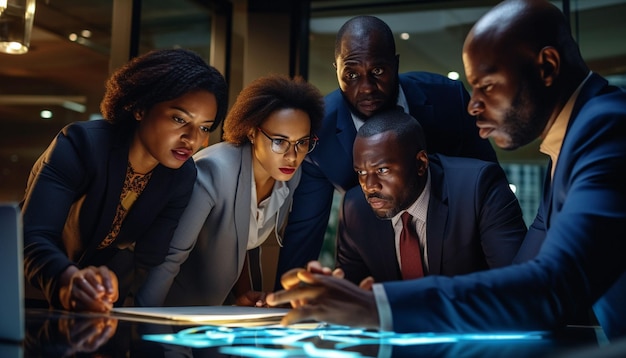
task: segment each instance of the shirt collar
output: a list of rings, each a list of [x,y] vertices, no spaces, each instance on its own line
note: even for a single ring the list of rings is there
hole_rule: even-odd
[[[552,174],[553,174],[569,122],[571,118],[573,107],[582,88],[590,77],[592,72],[590,71],[585,79],[580,84],[578,87],[570,97],[566,104],[557,116],[554,122],[548,131],[539,148],[540,152],[549,155],[552,161]]]

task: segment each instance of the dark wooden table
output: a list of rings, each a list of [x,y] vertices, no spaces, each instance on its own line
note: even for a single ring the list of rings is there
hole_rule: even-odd
[[[0,357],[212,357],[306,357],[310,356],[329,357],[557,357],[568,357],[585,352],[595,357],[609,351],[601,330],[597,327],[569,326],[559,332],[522,332],[515,334],[452,335],[448,334],[384,334],[345,327],[311,324],[287,328],[268,322],[264,325],[252,325],[248,327],[229,327],[175,322],[163,319],[145,320],[117,314],[106,315],[69,313],[57,311],[26,309],[26,339],[23,343],[0,342]],[[622,344],[621,352],[626,356],[626,345]]]

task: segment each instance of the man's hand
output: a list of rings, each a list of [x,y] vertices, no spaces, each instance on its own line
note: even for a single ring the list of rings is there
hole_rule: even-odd
[[[90,266],[83,269],[79,269],[74,266],[70,266],[61,274],[59,296],[64,309],[74,311],[108,312],[112,309],[113,303],[117,301],[119,297],[117,276],[105,266],[96,267]]]
[[[379,322],[377,308],[374,295],[369,289],[374,281],[370,278],[366,279],[360,284],[368,286],[368,289],[359,288],[355,284],[343,279],[343,271],[335,277],[332,270],[312,262],[304,269],[293,269],[284,274],[281,281],[285,290],[269,294],[266,299],[270,307],[290,302],[293,308],[282,320],[282,324],[286,325],[308,320],[315,320],[344,325],[356,326],[368,328],[379,328]]]
[[[339,269],[332,270],[331,268],[323,266],[319,261],[310,261],[307,265],[307,269],[298,268],[290,270],[283,274],[281,278],[281,285],[287,290],[295,288],[302,283],[298,277],[298,273],[303,271],[307,271],[313,273],[336,277],[339,278],[343,278],[344,274],[343,270]],[[307,302],[298,300],[290,302],[292,307],[297,307],[302,305]]]
[[[337,278],[344,278],[345,274],[341,268],[332,269],[324,266],[318,261],[310,261],[307,265],[306,271],[313,273],[336,277]],[[296,268],[285,273],[281,278],[281,285],[287,290],[292,288],[301,283],[297,275],[299,271],[304,271],[304,269]],[[359,287],[366,290],[371,290],[374,283],[373,277],[369,276],[360,282]],[[291,303],[294,307],[298,304]]]

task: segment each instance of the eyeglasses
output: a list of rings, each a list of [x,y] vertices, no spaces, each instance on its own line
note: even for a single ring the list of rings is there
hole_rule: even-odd
[[[290,149],[292,144],[294,144],[296,153],[300,154],[304,154],[309,153],[316,147],[318,140],[317,136],[313,135],[313,138],[309,138],[301,139],[297,141],[293,142],[280,138],[273,138],[270,136],[259,127],[257,128],[260,132],[271,141],[271,147],[272,152],[279,154],[283,154],[287,153]]]

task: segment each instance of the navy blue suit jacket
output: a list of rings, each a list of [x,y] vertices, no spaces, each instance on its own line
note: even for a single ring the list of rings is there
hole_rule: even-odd
[[[431,190],[426,227],[427,247],[429,267],[428,275],[443,275],[450,276],[510,265],[517,252],[527,231],[518,200],[510,189],[505,173],[498,164],[470,158],[449,157],[435,154],[428,157],[431,177]],[[379,219],[370,207],[360,186],[356,186],[345,194],[339,220],[337,251],[337,266],[344,270],[346,278],[356,283],[368,276],[373,276],[376,282],[402,280],[397,258],[394,239],[395,235],[390,219]]]
[[[626,93],[608,85],[606,79],[594,74],[583,87],[576,101],[554,173],[551,187],[547,189],[536,221],[531,227],[527,236],[534,244],[523,244],[520,255],[532,258],[522,263],[498,269],[454,277],[431,276],[418,280],[382,283],[390,304],[393,318],[393,329],[399,332],[416,331],[461,331],[536,330],[557,329],[595,304],[594,309],[601,324],[610,338],[626,335],[626,307],[624,299],[626,290],[626,149]]]
[[[308,154],[302,165],[303,176],[294,195],[294,202],[285,233],[284,245],[280,252],[276,281],[278,288],[281,274],[294,267],[303,267],[309,261],[318,258],[328,223],[335,188],[342,193],[358,184],[357,177],[353,169],[353,143],[356,136],[356,130],[348,107],[338,89],[325,97],[325,117],[321,128],[317,133],[319,144],[314,151]],[[473,157],[490,161],[498,161],[490,142],[479,137],[474,118],[467,113],[468,94],[461,82],[450,80],[443,76],[425,72],[411,72],[399,75],[400,84],[406,96],[410,114],[419,121],[425,132],[428,152],[454,156]]]
[[[120,198],[128,162],[129,141],[132,129],[118,128],[103,120],[71,123],[61,131],[34,165],[28,181],[23,207],[25,277],[32,286],[43,291],[44,295],[53,306],[59,307],[57,278],[70,265],[76,264],[80,267],[106,265],[115,271],[119,279],[121,295],[128,291],[132,283],[137,285],[148,269],[162,262],[168,251],[170,241],[179,219],[190,198],[196,175],[196,168],[191,158],[176,170],[159,165],[153,170],[151,179],[128,213],[115,242],[110,246],[102,250],[95,249],[110,231]],[[79,228],[68,227],[66,223],[75,222],[69,218],[77,218]],[[119,250],[134,244],[133,250]],[[121,296],[117,304],[125,302]]]

